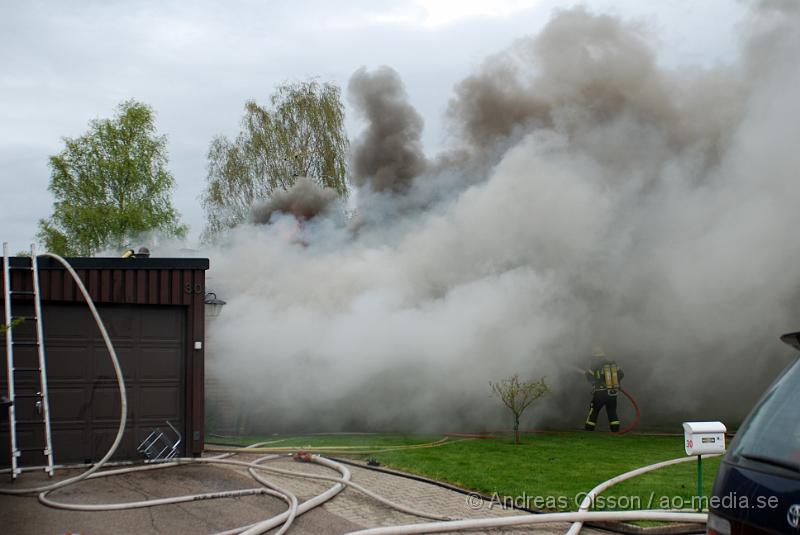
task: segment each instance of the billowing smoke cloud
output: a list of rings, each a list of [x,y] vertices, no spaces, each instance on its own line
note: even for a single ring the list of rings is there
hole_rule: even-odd
[[[401,429],[448,430],[504,426],[504,409],[489,397],[488,382],[511,374],[546,375],[555,393],[533,410],[527,424],[580,427],[588,398],[587,385],[573,366],[587,364],[591,344],[601,342],[626,370],[625,387],[641,399],[644,426],[673,426],[682,420],[713,418],[736,424],[792,353],[776,337],[800,326],[800,281],[795,273],[800,253],[794,222],[800,195],[798,184],[800,124],[798,12],[771,1],[768,10],[753,13],[740,62],[713,68],[661,69],[644,31],[635,24],[577,9],[557,13],[540,34],[516,43],[458,86],[448,113],[462,131],[461,158],[443,157],[436,166],[423,166],[418,138],[422,123],[401,97],[399,78],[389,70],[355,75],[351,90],[371,121],[358,150],[358,184],[405,194],[384,196],[380,201],[402,203],[437,189],[423,209],[403,212],[385,223],[375,218],[355,236],[318,216],[306,226],[311,245],[304,249],[281,237],[275,226],[244,226],[233,232],[222,254],[212,254],[211,285],[229,303],[208,331],[209,374],[219,376],[251,411],[252,424],[271,430]]]
[[[354,145],[352,161],[354,183],[361,187],[366,186],[376,192],[403,192],[407,190],[412,180],[424,171],[426,162],[421,143],[423,120],[409,103],[400,76],[390,67],[381,67],[371,74],[363,68],[353,74],[348,87],[349,97],[358,111],[368,122],[368,127]]]
[[[494,148],[504,138],[524,135],[532,131],[556,131],[603,164],[609,166],[648,163],[650,175],[658,175],[664,159],[684,150],[699,149],[698,154],[713,164],[718,161],[718,149],[740,117],[745,88],[736,69],[672,73],[660,70],[641,30],[614,17],[592,15],[580,9],[560,13],[536,38],[520,40],[509,50],[486,61],[481,71],[460,83],[448,112],[461,128],[463,136],[476,154],[485,147]],[[635,135],[609,139],[610,143],[623,143],[633,151],[638,148],[659,149],[659,154],[636,157],[621,153],[603,140],[607,134],[624,123],[642,130],[643,135],[660,137],[657,148],[648,138],[640,141],[648,146],[636,147],[639,141]]]
[[[292,215],[299,220],[307,221],[324,212],[338,197],[337,192],[331,188],[323,188],[307,177],[298,177],[293,185],[287,190],[280,190],[274,193],[270,199],[254,206],[251,212],[251,222],[258,224],[264,224],[269,223],[273,215],[277,213]]]

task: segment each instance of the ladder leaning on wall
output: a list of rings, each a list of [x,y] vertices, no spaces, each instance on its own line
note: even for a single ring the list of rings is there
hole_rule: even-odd
[[[45,355],[38,264],[35,247],[31,246],[29,260],[23,265],[11,266],[7,243],[3,243],[3,269],[4,327],[7,368],[8,410],[12,477],[16,478],[22,471],[20,464],[23,454],[30,452],[41,452],[46,459],[45,471],[52,477],[54,467]],[[45,444],[20,446],[17,435],[17,417],[16,410],[20,403],[32,403],[34,419],[31,423],[43,426],[43,440]],[[28,367],[19,367],[15,365],[15,348],[30,347],[35,348],[38,356],[38,363]],[[35,333],[33,340],[15,340],[15,329],[19,322],[30,321],[35,322]],[[20,376],[29,378],[33,374],[39,374],[39,391],[18,393],[16,383],[20,380]],[[13,315],[12,302],[19,298],[32,300],[34,307],[33,316]],[[24,290],[12,289],[11,271],[26,271],[30,276],[30,289]]]

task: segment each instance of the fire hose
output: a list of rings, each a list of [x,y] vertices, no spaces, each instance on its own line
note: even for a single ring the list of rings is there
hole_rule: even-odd
[[[507,517],[474,519],[436,523],[411,524],[399,526],[373,528],[350,532],[344,535],[398,535],[451,532],[464,530],[485,529],[505,527],[564,522],[574,522],[593,521],[600,522],[645,520],[705,523],[708,515],[701,513],[683,513],[663,511],[627,511],[623,512],[573,512],[520,515]]]
[[[635,410],[635,416],[633,422],[625,428],[621,430],[616,434],[623,435],[629,432],[638,426],[641,416],[641,412],[639,406],[634,397],[630,394],[624,389],[620,387],[619,390],[629,399]]]
[[[364,455],[418,449],[425,449],[442,446],[446,444],[453,444],[466,439],[454,440],[450,440],[447,436],[436,441],[422,444],[417,444],[397,446],[380,447],[348,446],[308,447],[296,448],[298,447],[248,447],[248,453],[294,453],[301,450],[308,453],[342,455]],[[241,451],[241,447],[235,447],[220,445],[208,445],[205,450],[216,452],[236,453]]]

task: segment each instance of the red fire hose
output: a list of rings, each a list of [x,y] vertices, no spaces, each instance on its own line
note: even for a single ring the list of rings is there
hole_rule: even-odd
[[[641,414],[640,409],[636,401],[631,394],[621,388],[619,390],[629,399],[633,406],[635,410],[635,416],[633,422],[625,428],[621,430],[616,434],[623,435],[629,432],[635,428],[638,424],[640,420]]]

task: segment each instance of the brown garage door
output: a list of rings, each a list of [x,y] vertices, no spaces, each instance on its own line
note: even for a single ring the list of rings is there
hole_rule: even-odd
[[[112,443],[118,427],[120,406],[118,388],[108,353],[86,305],[44,303],[44,326],[54,451],[56,463],[94,461],[102,457]],[[128,418],[125,435],[115,459],[137,459],[136,447],[153,427],[165,428],[165,421],[169,421],[185,435],[185,307],[106,305],[98,308],[111,337],[125,376],[128,404]],[[42,444],[41,424],[37,424],[33,401],[20,399],[16,405],[18,426],[18,445],[22,447]],[[38,391],[36,374],[19,373],[17,377],[17,393]],[[33,367],[36,356],[33,348],[16,348],[15,359],[17,367]],[[0,430],[0,463],[7,465],[9,461],[8,425],[4,424]],[[24,324],[15,330],[15,340],[32,338],[33,325]],[[41,465],[44,461],[41,455],[31,453],[22,458],[20,465]],[[15,306],[15,314],[24,314],[24,306]],[[5,384],[5,369],[3,365],[2,379]],[[5,363],[5,348],[1,357]]]

